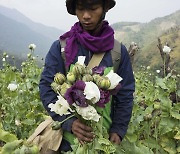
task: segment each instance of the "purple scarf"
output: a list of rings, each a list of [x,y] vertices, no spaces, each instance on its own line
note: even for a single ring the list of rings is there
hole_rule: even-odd
[[[112,28],[110,27],[108,22],[104,20],[102,26],[100,30],[97,34],[93,36],[88,33],[89,32],[84,31],[80,25],[80,22],[75,23],[74,26],[72,26],[71,30],[67,32],[61,36],[60,37],[61,40],[65,40],[66,39],[65,55],[66,59],[66,67],[69,67],[71,63],[73,63],[74,60],[78,52],[78,46],[77,42],[78,42],[84,47],[88,50],[92,51],[93,53],[97,53],[104,52],[108,51],[112,49],[114,45],[114,32]]]

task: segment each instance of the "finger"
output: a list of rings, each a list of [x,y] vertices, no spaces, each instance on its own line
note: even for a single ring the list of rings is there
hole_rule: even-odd
[[[93,139],[94,135],[92,132],[85,131],[79,127],[74,127],[72,130],[73,133],[77,135],[80,134],[85,137],[88,138]]]
[[[94,139],[86,137],[79,133],[77,133],[75,134],[78,139],[83,142],[90,142]]]
[[[74,127],[78,127],[79,129],[79,127],[85,131],[91,132],[92,130],[92,128],[83,124],[79,119],[78,119],[74,121],[73,124]]]
[[[85,144],[85,142],[79,139],[78,139],[81,145]]]
[[[76,131],[77,134],[81,134],[84,138],[88,138],[88,140],[92,140],[94,138],[94,134],[93,134],[89,132],[87,132],[81,129],[80,129]]]
[[[90,132],[92,132],[92,128],[81,123],[79,123],[79,127],[85,131]]]
[[[110,139],[111,142],[116,144],[120,144],[121,141],[120,141],[119,137],[114,136],[113,135]]]

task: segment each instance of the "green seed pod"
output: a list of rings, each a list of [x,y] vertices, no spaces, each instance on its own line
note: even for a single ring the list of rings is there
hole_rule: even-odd
[[[60,93],[61,89],[61,85],[57,84],[56,82],[52,82],[51,84],[51,88],[57,93]]]
[[[155,102],[153,106],[155,110],[156,108],[156,110],[160,109],[160,103],[156,102]]]
[[[82,79],[84,82],[88,82],[93,81],[93,77],[89,74],[85,74]]]
[[[52,128],[53,130],[57,130],[61,128],[61,125],[62,123],[58,121],[54,121],[52,124]]]
[[[21,73],[20,75],[23,80],[26,76],[24,73]]]
[[[76,79],[75,75],[71,72],[68,72],[67,77],[67,81],[71,83],[74,83]]]
[[[15,72],[17,71],[17,68],[16,67],[12,67],[12,71]]]
[[[64,83],[66,79],[64,75],[65,74],[60,73],[56,73],[54,77],[54,82],[56,82],[56,83],[61,85],[62,84]]]
[[[150,114],[148,114],[144,116],[144,120],[146,121],[150,121],[152,119],[152,115]]]
[[[107,77],[103,77],[101,81],[100,82],[100,88],[107,90],[111,85],[110,81]]]
[[[101,87],[101,82],[103,79],[101,76],[97,78],[96,79],[95,83],[96,83],[98,87]]]
[[[7,55],[7,53],[5,51],[3,54],[3,57],[6,57]]]
[[[72,69],[73,74],[76,76],[76,77],[84,74],[85,70],[84,66],[77,64],[76,63]]]
[[[26,55],[28,56],[26,57],[31,58],[32,54],[30,53]]]
[[[84,71],[84,74],[88,74],[92,75],[92,69],[91,69],[87,67],[86,67]]]
[[[93,77],[95,84],[97,81],[97,80],[101,79],[101,76],[98,74],[94,74]]]
[[[65,94],[67,90],[68,89],[72,86],[71,85],[66,83],[63,83],[61,87],[61,89],[60,94],[64,97]]]

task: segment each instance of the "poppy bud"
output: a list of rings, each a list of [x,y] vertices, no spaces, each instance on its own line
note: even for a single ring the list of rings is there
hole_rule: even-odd
[[[54,78],[54,82],[56,82],[56,83],[61,85],[62,84],[64,83],[66,79],[64,75],[65,74],[60,73],[56,73]]]
[[[84,82],[88,82],[93,81],[93,77],[89,74],[85,74],[82,79]]]
[[[103,77],[101,81],[100,82],[100,88],[104,89],[108,89],[109,88],[111,84],[109,79],[107,77]]]
[[[79,76],[84,74],[85,70],[84,66],[77,64],[76,63],[72,69],[72,71],[75,76]]]
[[[71,72],[70,71],[67,75],[67,81],[71,83],[75,82],[76,78],[74,74]]]

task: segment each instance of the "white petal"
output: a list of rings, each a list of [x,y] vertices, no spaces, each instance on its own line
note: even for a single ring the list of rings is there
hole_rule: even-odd
[[[78,56],[78,59],[77,63],[81,65],[84,65],[85,60],[86,56]]]
[[[93,106],[89,105],[87,106],[89,107],[80,107],[76,105],[74,105],[76,108],[77,113],[82,116],[83,119],[88,120],[92,120],[98,122],[100,118],[100,117],[96,110]]]
[[[166,53],[170,53],[171,49],[170,47],[166,46],[163,47],[163,52]]]
[[[60,95],[59,94],[58,99],[55,104],[52,103],[47,106],[52,110],[49,111],[53,112],[52,111],[60,115],[60,116],[70,114],[69,109],[71,112],[71,109],[67,101]]]
[[[11,91],[15,91],[17,89],[18,85],[14,83],[10,83],[7,88]]]
[[[109,89],[113,89],[118,85],[121,80],[123,80],[119,75],[113,72],[113,70],[112,70],[105,76],[108,77],[111,83],[111,85]]]
[[[157,73],[160,73],[160,70],[156,70]]]
[[[97,103],[99,101],[100,97],[100,93],[99,89],[97,85],[91,81],[89,82],[85,82],[86,85],[84,90],[84,94],[86,97],[85,98],[92,101],[93,104]]]

